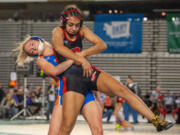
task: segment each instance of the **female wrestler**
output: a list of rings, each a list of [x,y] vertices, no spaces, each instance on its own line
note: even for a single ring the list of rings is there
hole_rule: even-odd
[[[61,127],[59,134],[62,135],[69,135],[73,127],[78,113],[84,100],[84,96],[87,92],[87,88],[95,90],[95,89],[107,94],[114,95],[121,97],[126,100],[131,107],[143,115],[154,124],[158,131],[166,130],[173,126],[173,123],[164,122],[157,116],[155,116],[152,112],[144,103],[141,99],[134,94],[126,87],[108,74],[100,71],[93,66],[90,67],[90,65],[86,59],[86,57],[94,54],[99,53],[106,49],[106,45],[103,40],[102,40],[96,35],[92,32],[86,27],[82,25],[83,23],[83,18],[80,10],[73,6],[69,6],[62,11],[61,20],[61,26],[54,29],[52,38],[53,40],[53,45],[57,53],[56,54],[59,63],[63,62],[66,58],[73,59],[77,65],[82,65],[80,66],[73,65],[65,72],[64,76],[68,83],[66,91],[63,96],[63,124]],[[81,52],[80,55],[72,52],[75,51],[82,51],[82,39],[84,38],[91,42],[94,46],[87,49]],[[73,107],[75,110],[71,111]]]
[[[37,65],[47,74],[52,77],[59,83],[57,101],[56,99],[56,104],[53,110],[52,117],[50,123],[49,131],[48,135],[58,135],[59,130],[62,124],[62,95],[64,91],[63,86],[64,85],[65,85],[63,81],[64,81],[63,75],[62,73],[66,70],[73,64],[73,60],[67,60],[58,65],[56,61],[52,47],[49,43],[38,37],[32,37],[28,36],[23,42],[19,44],[19,45],[15,50],[19,51],[19,53],[17,59],[17,63],[20,65],[24,65],[25,61],[31,56],[36,56],[38,57],[37,61]],[[84,100],[82,109],[82,113],[84,117],[87,121],[90,127],[91,131],[93,135],[101,135],[103,134],[102,127],[102,123],[101,119],[102,119],[100,110],[98,105],[91,91],[89,91],[85,96],[85,100]]]

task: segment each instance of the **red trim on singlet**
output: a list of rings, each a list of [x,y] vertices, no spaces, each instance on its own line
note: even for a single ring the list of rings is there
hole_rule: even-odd
[[[54,76],[48,76],[54,79],[56,82],[58,87],[59,80],[60,79]]]
[[[94,66],[94,65],[91,64],[91,66],[95,69],[100,72],[104,72],[102,71]]]
[[[55,58],[58,64],[60,63],[57,57],[55,49],[53,49]]]
[[[67,92],[66,79],[67,78],[63,76],[62,78],[63,84],[63,94]]]
[[[65,32],[63,28],[62,29],[60,25],[59,28],[61,28],[67,40],[71,42],[75,42],[77,39],[78,35],[76,33],[76,39],[74,41],[68,38],[68,37]]]

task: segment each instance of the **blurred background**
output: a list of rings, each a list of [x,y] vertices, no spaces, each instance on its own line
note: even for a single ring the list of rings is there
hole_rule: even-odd
[[[30,113],[29,115],[43,115],[47,114],[48,102],[50,101],[49,94],[56,95],[56,93],[53,93],[56,89],[51,79],[43,74],[43,71],[37,68],[36,64],[32,62],[24,67],[18,67],[15,63],[17,54],[13,50],[22,39],[28,34],[35,36],[39,36],[45,39],[51,43],[52,31],[55,27],[58,27],[60,23],[59,19],[63,8],[67,5],[71,4],[75,4],[81,9],[84,16],[84,24],[104,40],[108,45],[108,51],[95,55],[90,58],[90,62],[100,69],[108,72],[124,84],[128,83],[128,77],[131,77],[138,86],[140,90],[140,97],[147,102],[152,102],[149,106],[157,100],[162,100],[166,109],[170,107],[170,109],[165,112],[170,113],[177,108],[180,101],[180,30],[180,0],[0,0],[0,103],[9,93],[12,95],[16,95],[18,98],[15,109],[10,115],[6,114],[5,119],[10,119],[28,105],[29,101],[33,102],[33,107],[28,108]],[[84,40],[84,48],[89,48],[92,44]],[[0,118],[3,118],[2,111],[1,112]],[[25,98],[27,101],[23,102]]]

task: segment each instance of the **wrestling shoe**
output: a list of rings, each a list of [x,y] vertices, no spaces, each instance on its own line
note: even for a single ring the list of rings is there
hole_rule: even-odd
[[[167,130],[173,126],[174,124],[170,122],[162,121],[159,116],[155,116],[151,121],[156,128],[157,132],[164,131],[162,130]]]

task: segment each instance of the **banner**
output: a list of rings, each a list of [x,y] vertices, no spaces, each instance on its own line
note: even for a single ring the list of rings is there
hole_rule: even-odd
[[[167,43],[168,47],[168,52],[171,53],[180,53],[180,14],[167,14],[167,35],[168,45]]]
[[[94,32],[101,38],[105,41],[108,47],[104,52],[105,53],[141,53],[142,51],[142,23],[144,15],[142,14],[124,14],[120,15],[116,14],[105,14],[103,15],[96,15],[94,27]]]

